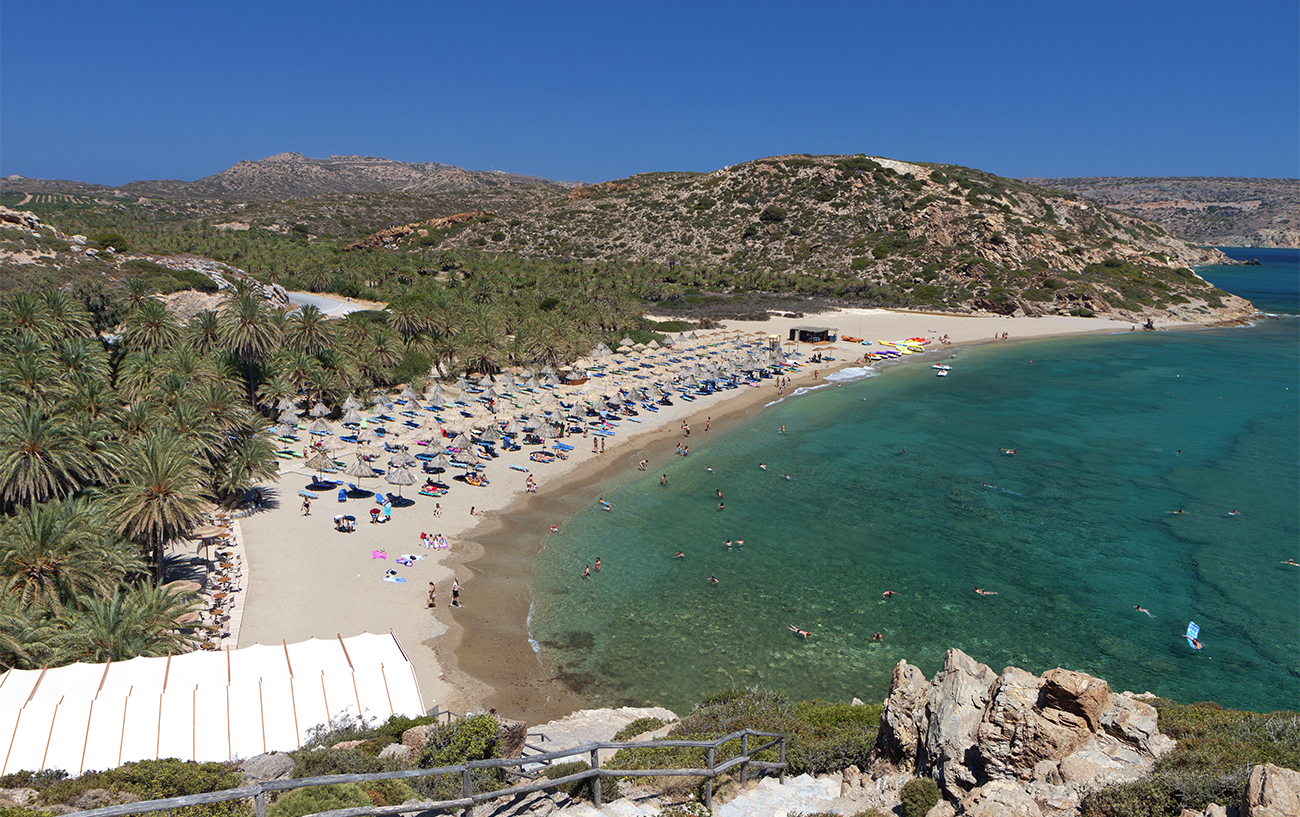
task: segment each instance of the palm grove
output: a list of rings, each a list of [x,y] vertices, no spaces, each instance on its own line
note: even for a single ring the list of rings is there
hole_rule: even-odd
[[[332,321],[310,305],[291,314],[275,308],[256,290],[240,285],[225,294],[217,311],[202,312],[182,326],[137,276],[109,286],[109,299],[92,302],[59,289],[10,291],[0,304],[0,594],[0,666],[25,668],[180,652],[190,648],[189,638],[174,623],[192,604],[160,587],[166,546],[201,522],[209,504],[238,505],[253,485],[278,472],[267,420],[287,404],[339,406],[350,394],[367,394],[404,382],[423,386],[428,376],[497,371],[510,365],[563,364],[613,333],[632,331],[639,320],[637,304],[595,276],[576,274],[561,286],[542,288],[518,277],[486,275],[455,284],[414,287],[381,312],[363,312]],[[101,336],[107,314],[121,321],[114,336]],[[567,290],[574,296],[570,306],[542,293]]]

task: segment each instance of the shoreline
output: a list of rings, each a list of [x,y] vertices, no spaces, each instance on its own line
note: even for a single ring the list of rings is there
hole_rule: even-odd
[[[673,454],[682,437],[674,423],[684,419],[702,435],[706,417],[713,417],[715,431],[754,416],[777,401],[803,395],[829,385],[825,375],[863,366],[854,358],[836,360],[823,369],[819,381],[808,383],[795,374],[790,392],[779,398],[768,385],[746,391],[643,430],[625,440],[613,451],[623,456],[588,460],[565,474],[563,482],[532,496],[525,495],[500,512],[499,517],[466,532],[478,547],[452,559],[493,598],[502,600],[501,606],[462,625],[455,624],[434,641],[440,664],[462,684],[487,692],[480,705],[532,724],[543,723],[597,703],[583,698],[552,673],[535,650],[528,630],[534,562],[542,555],[548,524],[564,519],[595,501],[605,485],[637,478],[637,461],[644,457],[653,463]],[[1001,341],[985,336],[931,347],[916,360],[900,357],[883,366],[929,363],[964,349]],[[1072,336],[1127,333],[1130,323],[1108,320],[1106,327],[1044,332],[1021,336],[1016,340],[1036,340]],[[937,318],[1000,318],[1004,316],[974,316],[889,311],[893,315],[914,319]],[[877,349],[839,341],[840,351]],[[1170,324],[1165,329],[1201,328],[1199,324]],[[810,317],[831,317],[831,322],[845,315],[845,310]],[[1034,318],[1003,318],[1023,330],[1023,322]],[[732,321],[730,325],[774,323]],[[505,576],[502,570],[512,568],[515,575]],[[792,324],[808,319],[783,319]]]
[[[575,447],[568,460],[542,465],[527,460],[532,450],[503,453],[490,469],[491,486],[477,489],[454,482],[452,491],[439,499],[442,517],[432,517],[433,500],[416,496],[412,507],[397,509],[389,525],[358,524],[356,534],[335,534],[329,518],[340,511],[354,514],[362,524],[371,502],[352,500],[340,507],[330,492],[320,492],[312,518],[299,515],[297,491],[311,479],[300,458],[282,462],[276,504],[241,521],[248,548],[249,577],[239,647],[391,630],[406,648],[415,667],[425,705],[462,712],[491,708],[534,725],[574,711],[587,704],[546,670],[529,642],[527,628],[533,572],[549,524],[558,523],[595,498],[609,480],[635,477],[639,458],[657,462],[672,454],[683,419],[702,437],[705,417],[713,417],[716,431],[762,410],[777,397],[770,380],[761,385],[689,403],[679,400],[655,414],[641,413],[642,424],[621,423],[618,435],[607,439],[607,455],[592,454],[584,439],[568,439]],[[850,309],[795,318],[727,322],[725,330],[697,330],[703,344],[722,340],[722,332],[785,336],[789,327],[814,322],[869,339],[950,335],[953,343],[928,349],[920,360],[931,362],[960,349],[993,342],[993,330],[1010,332],[1009,342],[1063,336],[1129,332],[1131,322],[1057,316],[1024,318]],[[840,340],[832,354],[846,356],[820,367],[814,382],[812,365],[793,373],[786,397],[826,381],[824,376],[853,366],[867,348]],[[405,584],[384,583],[380,578],[402,552],[422,557],[404,571]],[[452,550],[425,550],[419,546],[419,532],[443,533],[452,544]],[[461,578],[464,606],[450,609],[450,580]],[[430,580],[439,584],[440,605],[429,611],[424,601]],[[506,466],[526,467],[538,480],[537,494],[524,492],[525,474]],[[382,479],[366,479],[364,488],[386,490]],[[1162,328],[1191,328],[1199,324],[1163,324]],[[618,388],[611,377],[606,392]]]

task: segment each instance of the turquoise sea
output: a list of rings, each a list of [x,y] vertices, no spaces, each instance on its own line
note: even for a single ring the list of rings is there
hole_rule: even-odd
[[[727,429],[692,438],[692,455],[605,487],[612,510],[586,509],[546,539],[537,567],[531,630],[543,661],[582,696],[601,705],[658,704],[684,712],[703,696],[732,684],[774,687],[799,698],[882,700],[897,660],[906,659],[931,675],[952,646],[999,670],[1011,664],[1038,673],[1058,665],[1106,678],[1113,687],[1262,711],[1296,707],[1300,699],[1300,569],[1280,562],[1300,558],[1300,257],[1295,251],[1240,250],[1233,256],[1260,259],[1264,266],[1206,268],[1201,274],[1273,315],[1249,327],[1081,337],[941,350],[924,361],[849,372],[838,384],[788,398]],[[1190,620],[1199,623],[1204,650],[1193,652],[1181,636]],[[599,556],[604,569],[588,581],[580,573]],[[954,368],[941,380],[927,364],[941,360]],[[792,624],[816,634],[806,641],[786,629]]]

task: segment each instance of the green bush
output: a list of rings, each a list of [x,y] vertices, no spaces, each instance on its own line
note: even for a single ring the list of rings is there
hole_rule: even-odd
[[[358,784],[339,784],[300,789],[289,792],[279,798],[267,808],[267,817],[298,817],[319,812],[339,809],[365,807],[373,805],[365,791]]]
[[[1176,749],[1158,760],[1151,774],[1140,781],[1108,787],[1089,795],[1080,806],[1083,817],[1160,817],[1179,815],[1184,809],[1203,810],[1210,802],[1225,803],[1240,802],[1251,766],[1266,763],[1300,770],[1300,713],[1285,711],[1267,714],[1227,710],[1214,703],[1180,705],[1162,698],[1155,701],[1160,731],[1178,741]]]
[[[88,772],[76,778],[56,780],[41,792],[45,804],[61,804],[85,791],[97,788],[118,792],[128,792],[144,800],[161,799],[217,791],[244,785],[240,773],[225,764],[212,762],[200,763],[175,759],[163,759],[134,762],[103,772]],[[241,801],[225,802],[172,810],[179,817],[225,817],[244,814],[248,808]]]
[[[766,223],[779,223],[785,220],[787,216],[787,211],[783,208],[774,204],[765,208],[760,214],[759,219]]]
[[[1097,314],[1091,309],[1084,307],[1077,307],[1070,310],[1069,314],[1073,316],[1092,318]]]
[[[770,732],[785,732],[789,737],[787,752],[788,773],[793,775],[837,772],[849,765],[865,766],[875,740],[881,710],[880,706],[858,707],[815,700],[792,705],[784,695],[768,690],[731,688],[708,697],[670,731],[668,738],[683,740],[709,740],[746,728]],[[705,756],[704,748],[646,748],[621,750],[606,764],[607,768],[643,769],[701,767]],[[719,763],[740,754],[740,740],[734,740],[720,746],[714,757]],[[774,761],[778,758],[775,749],[758,754],[758,759]],[[762,738],[750,737],[750,746],[766,741]]]
[[[904,784],[900,791],[904,817],[924,817],[940,801],[940,793],[938,785],[934,779],[927,777],[913,779]]]
[[[95,247],[102,250],[110,247],[114,248],[117,252],[128,252],[132,249],[130,243],[120,233],[114,232],[102,232],[88,236],[89,242]]]
[[[593,782],[595,777],[560,785],[556,787],[572,798],[592,802],[594,789]],[[553,765],[547,769],[546,774],[547,779],[553,780],[582,772],[591,768],[588,763],[581,761],[572,761]],[[610,802],[620,797],[618,783],[614,778],[600,778],[602,802]]]
[[[499,723],[494,715],[480,714],[465,717],[430,731],[427,742],[419,764],[422,768],[432,768],[455,765],[469,761],[499,757],[498,737]]]
[[[627,725],[613,736],[612,741],[616,742],[631,741],[639,735],[662,727],[665,722],[659,718],[648,717],[637,719]]]

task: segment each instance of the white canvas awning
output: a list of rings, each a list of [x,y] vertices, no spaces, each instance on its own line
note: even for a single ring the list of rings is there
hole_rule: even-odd
[[[412,665],[393,634],[364,634],[349,638],[315,639],[291,645],[249,647],[238,650],[194,653],[105,664],[79,664],[44,670],[12,670],[0,676],[0,747],[4,758],[0,774],[21,770],[63,769],[76,776],[86,769],[109,769],[127,762],[171,757],[197,761],[220,761],[300,748],[310,729],[343,716],[383,720],[394,714],[416,717],[426,714]]]

